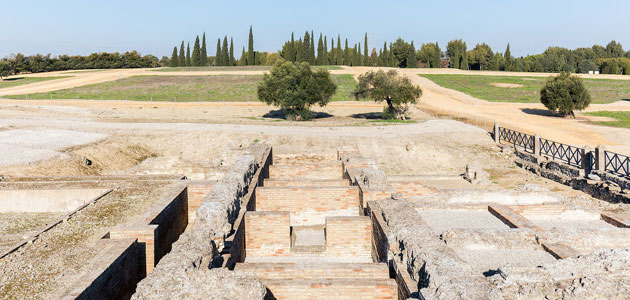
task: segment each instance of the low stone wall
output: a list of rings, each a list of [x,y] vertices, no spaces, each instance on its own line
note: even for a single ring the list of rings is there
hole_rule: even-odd
[[[591,174],[595,175],[601,180],[588,179],[584,177],[583,170],[561,163],[546,160],[539,163],[534,155],[517,150],[516,149],[515,154],[517,158],[515,162],[517,166],[523,168],[541,176],[582,191],[596,198],[615,203],[630,203],[630,181],[613,175],[608,173],[592,172]]]
[[[212,293],[220,295],[230,295],[236,299],[262,299],[264,295],[264,286],[254,277],[242,276],[237,270],[225,275],[232,277],[241,277],[240,282],[229,285],[210,285],[212,280],[217,280],[217,272],[207,272],[207,269],[223,265],[225,257],[221,255],[225,250],[230,250],[225,240],[235,233],[242,206],[247,204],[246,198],[261,179],[255,177],[260,175],[259,168],[266,162],[271,151],[268,146],[260,144],[253,144],[247,148],[245,153],[238,158],[232,167],[218,183],[213,187],[212,191],[204,200],[197,211],[195,227],[181,235],[179,239],[173,244],[171,252],[162,259],[150,275],[139,283],[132,299],[177,299],[186,294],[186,298],[194,298],[208,295],[208,286],[212,286]],[[233,289],[236,284],[240,285],[237,291]],[[263,293],[259,293],[262,287]]]

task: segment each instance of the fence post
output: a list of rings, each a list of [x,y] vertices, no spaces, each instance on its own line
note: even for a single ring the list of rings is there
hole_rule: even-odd
[[[582,149],[582,168],[585,172],[585,176],[591,173],[592,169],[591,168],[591,162],[593,153],[593,149],[592,148],[588,146],[584,146]]]
[[[499,123],[496,122],[494,123],[493,136],[496,143],[500,143],[500,127]]]
[[[605,147],[602,145],[598,145],[595,152],[596,154],[596,170],[600,172],[605,172]]]
[[[533,147],[534,154],[538,163],[540,162],[541,154],[540,136],[537,132],[534,136],[534,140]]]

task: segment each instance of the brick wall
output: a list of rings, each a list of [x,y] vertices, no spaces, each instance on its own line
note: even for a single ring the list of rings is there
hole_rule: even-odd
[[[405,197],[409,197],[425,195],[439,192],[434,188],[426,187],[414,181],[389,181],[389,183],[393,189],[395,193],[401,194]]]
[[[309,164],[325,162],[331,162],[336,160],[335,154],[329,155],[297,154],[292,154],[286,155],[280,154],[276,154],[273,158],[273,165],[300,164]]]
[[[341,179],[343,174],[341,162],[334,161],[336,162],[309,164],[287,165],[271,165],[269,168],[269,178],[274,179],[294,179],[298,178],[319,179]]]
[[[215,181],[193,181],[188,186],[188,226],[190,230],[194,224],[194,220],[196,215],[196,211],[203,201],[204,198],[209,194],[212,189],[214,185]]]
[[[376,263],[322,263],[314,264],[292,263],[245,263],[238,264],[235,270],[252,272],[262,279],[276,279],[291,278],[302,279],[353,278],[368,278],[381,279],[389,277],[389,270],[386,264]]]
[[[155,245],[155,253],[156,263],[171,250],[172,245],[185,230],[188,224],[188,203],[187,188],[185,187],[169,202],[167,206],[158,213],[150,222],[151,225],[158,225],[158,233]]]
[[[326,216],[359,216],[359,191],[357,187],[349,187],[265,187],[257,188],[256,193],[256,211],[285,211],[291,213],[291,225],[307,225],[324,224]]]
[[[326,254],[332,256],[337,256],[359,258],[365,258],[366,261],[372,262],[372,238],[371,219],[368,217],[359,216],[355,217],[326,217]]]
[[[291,242],[290,239],[290,216],[288,212],[275,212],[248,211],[245,215],[245,245],[246,257],[275,256],[286,256],[290,255]]]
[[[388,199],[390,198],[393,191],[393,189],[388,189],[384,190],[380,189],[366,189],[362,188],[360,192],[360,205],[361,211],[364,211],[367,206],[367,203],[370,201],[380,200],[384,199]]]
[[[148,275],[163,256],[170,252],[172,245],[186,229],[188,222],[188,204],[187,187],[182,187],[170,194],[161,201],[163,206],[156,208],[157,212],[149,214],[148,221],[141,221],[136,224],[112,229],[108,234],[108,239],[137,238],[140,245],[138,255],[141,262],[139,266],[145,270],[144,274]]]
[[[315,180],[298,179],[294,180],[264,180],[264,187],[328,187],[332,186],[336,187],[343,186],[349,186],[349,181],[346,179],[339,179],[319,180]]]
[[[273,280],[264,280],[263,282],[269,289],[273,293],[273,297],[278,300],[291,299],[291,300],[312,299],[360,300],[365,299],[398,299],[397,294],[397,288],[395,281],[387,279],[364,279],[360,280],[354,279],[321,279],[317,280],[301,279],[275,279]]]
[[[111,230],[108,234],[108,238],[113,240],[116,239],[137,239],[138,245],[136,249],[137,252],[139,273],[144,277],[149,274],[150,274],[157,262],[155,255],[155,243],[158,225],[143,225],[145,226],[127,227]]]
[[[106,239],[99,241],[98,247],[99,251],[92,260],[85,262],[88,267],[85,274],[80,274],[80,279],[72,285],[74,289],[62,293],[61,299],[67,300],[74,299],[106,300],[113,299],[127,299],[132,295],[135,290],[136,284],[142,279],[143,275],[139,273],[137,250],[138,244],[135,239],[126,239],[112,240]]]

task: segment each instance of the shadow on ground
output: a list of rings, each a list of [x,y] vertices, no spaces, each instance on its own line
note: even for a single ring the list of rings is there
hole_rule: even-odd
[[[562,115],[558,114],[546,109],[540,109],[526,108],[522,108],[521,111],[527,114],[544,116],[557,117],[563,117]]]
[[[267,118],[276,119],[286,120],[286,117],[283,111],[284,110],[278,109],[280,110],[272,110],[267,113],[263,115],[263,118]],[[323,112],[312,112],[313,119],[320,119],[333,117],[333,115]]]
[[[2,81],[14,81],[24,79],[24,77],[17,77],[13,78],[3,78]]]
[[[350,115],[350,117],[359,119],[378,120],[383,120],[382,113],[378,112],[372,112],[368,113],[364,113],[354,114]]]

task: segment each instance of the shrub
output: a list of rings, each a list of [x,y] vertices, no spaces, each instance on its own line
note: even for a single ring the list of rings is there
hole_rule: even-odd
[[[573,110],[583,110],[590,104],[591,100],[590,96],[580,77],[571,74],[567,72],[563,72],[554,77],[550,77],[540,92],[540,100],[547,108],[554,112],[558,112],[564,115],[569,115],[574,116]]]
[[[311,106],[317,104],[321,106],[325,106],[335,92],[337,87],[333,81],[328,71],[321,69],[313,73],[313,71],[308,63],[300,63],[300,64],[279,60],[270,72],[265,74],[262,83],[258,86],[257,91],[258,98],[263,102],[269,105],[275,105],[281,107],[287,119],[292,120],[308,120],[312,118]]]
[[[388,119],[396,119],[406,120],[407,104],[412,103],[416,103],[418,98],[422,95],[422,90],[411,82],[408,78],[399,76],[397,72],[393,70],[386,72],[380,70],[376,72],[371,71],[359,76],[359,82],[353,94],[357,99],[364,98],[368,98],[380,103],[384,101],[388,104],[383,113],[383,118]]]

